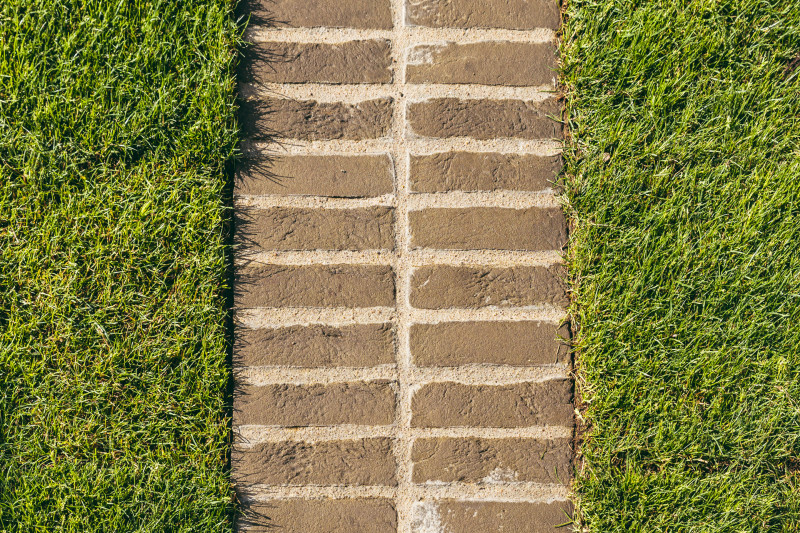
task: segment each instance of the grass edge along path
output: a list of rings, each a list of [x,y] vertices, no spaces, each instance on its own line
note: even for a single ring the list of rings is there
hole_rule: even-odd
[[[791,0],[569,0],[561,50],[567,121],[572,136],[565,150],[565,179],[574,225],[569,264],[574,299],[573,314],[580,325],[575,348],[586,425],[576,486],[580,530],[596,532],[800,532],[800,199],[800,3]]]
[[[229,386],[226,332],[226,195],[230,186],[225,167],[236,147],[234,62],[238,33],[231,0],[5,0],[0,7],[0,529],[3,533],[120,531],[229,532],[232,526],[232,498],[227,470],[229,435],[226,397]]]

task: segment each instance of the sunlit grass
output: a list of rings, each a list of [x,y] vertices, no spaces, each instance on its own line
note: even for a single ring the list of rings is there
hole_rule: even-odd
[[[568,192],[577,226],[571,246],[570,266],[575,292],[575,312],[581,327],[577,341],[579,376],[589,427],[581,452],[585,463],[577,484],[583,526],[594,532],[800,532],[800,169],[800,4],[795,0],[570,0],[562,54],[572,140],[565,155]]]
[[[225,285],[226,162],[231,160],[236,142],[233,66],[237,33],[230,0],[4,0],[0,5],[0,532],[230,531],[231,494],[226,469],[228,444]]]

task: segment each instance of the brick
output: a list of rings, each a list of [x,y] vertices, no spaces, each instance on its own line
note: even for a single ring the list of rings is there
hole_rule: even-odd
[[[247,449],[235,449],[232,453],[232,471],[235,483],[279,485],[369,485],[396,486],[395,476],[396,464],[392,449],[392,440],[387,438],[357,440],[325,441],[313,443],[297,441],[271,442],[259,444]]]
[[[390,425],[394,419],[395,395],[393,383],[385,381],[370,382],[299,385],[285,384],[258,386],[246,384],[238,384],[235,393],[234,425],[240,425],[323,426],[342,424],[377,425]]]
[[[446,2],[439,0],[406,0],[406,21],[412,25],[436,27],[527,29],[544,28],[557,29],[560,24],[559,2],[555,0],[450,0]]]
[[[349,250],[394,249],[393,222],[393,209],[389,207],[374,207],[350,209],[324,209],[278,207],[265,209],[239,209],[237,215],[237,244],[269,250]]]
[[[429,193],[455,191],[495,191],[502,190],[525,191],[541,191],[551,188],[562,167],[561,156],[544,156],[513,154],[487,153],[447,152],[428,155],[412,155],[410,159],[410,175],[411,187],[414,192]]]
[[[396,533],[397,525],[397,514],[392,501],[383,499],[369,499],[313,500],[289,499],[246,504],[241,522],[247,532],[258,533],[272,533],[277,530],[283,533],[340,533],[344,532],[373,533]]]
[[[252,159],[243,161],[238,169],[235,190],[235,194],[256,195],[282,194],[287,195],[312,195],[336,197],[375,197],[393,192],[393,171],[391,158],[387,155],[343,156],[287,156],[271,159]]]
[[[327,367],[366,367],[395,363],[394,350],[394,332],[391,324],[360,324],[337,327],[316,324],[307,326],[294,326],[279,328],[253,329],[237,328],[234,352],[234,363],[239,366],[286,366],[312,368]]]
[[[473,208],[439,208],[418,210],[409,212],[409,222],[411,229],[411,243],[413,247],[466,250],[481,249],[523,250],[529,251],[561,249],[566,242],[566,221],[561,208],[532,208],[516,209],[485,207]]]
[[[564,284],[561,280],[562,270],[558,267],[526,267],[522,266],[506,268],[489,267],[424,266],[416,269],[412,275],[410,300],[413,307],[424,309],[469,308],[478,308],[490,306],[509,307],[520,307],[546,304],[565,306],[570,302],[566,297]]]
[[[447,322],[435,324],[413,324],[410,330],[410,347],[414,362],[417,366],[451,367],[469,364],[485,364],[523,366],[546,365],[568,362],[569,353],[568,346],[557,337],[569,338],[569,327],[565,325],[560,328],[550,323],[534,321],[504,322],[498,320],[488,322]]]
[[[552,533],[563,533],[570,530],[562,526],[571,522],[572,510],[571,504],[565,501],[546,503],[510,502],[494,501],[467,501],[441,500],[434,502],[422,502],[414,504],[412,526],[412,533],[425,533],[429,531],[446,532],[465,532]],[[431,529],[431,524],[436,524],[435,529]]]
[[[568,439],[542,440],[523,438],[493,439],[458,438],[427,438],[415,440],[412,451],[413,479],[414,483],[439,482],[452,482],[486,484],[529,482],[568,484],[570,477],[570,465],[571,455]]]
[[[412,397],[412,427],[425,427],[473,426],[482,427],[524,427],[538,425],[571,426],[573,410],[571,384],[568,380],[560,379],[534,383],[523,383],[501,386],[479,385],[467,385],[451,382],[432,383],[421,387]]]
[[[467,44],[423,44],[415,46],[409,51],[406,81],[410,83],[470,84],[516,86],[555,86],[556,76],[556,66],[555,45],[550,43],[482,42]]]
[[[251,15],[254,22],[271,25],[286,25],[294,27],[342,27],[368,29],[392,29],[391,0],[316,0],[312,2],[305,0],[243,0],[240,12]]]
[[[329,265],[295,266],[254,264],[240,269],[237,276],[234,295],[236,306],[241,308],[264,307],[357,307],[394,306],[395,287],[392,269],[388,266],[356,265]]]
[[[389,40],[373,40],[353,41],[335,44],[311,43],[286,43],[274,42],[259,44],[248,48],[240,72],[240,80],[245,82],[300,83],[354,84],[373,83],[390,83],[392,79],[391,65],[392,61]]]
[[[519,100],[464,100],[453,98],[438,98],[410,104],[408,108],[407,118],[410,130],[418,136],[439,138],[458,137],[468,137],[480,140],[500,138],[533,139],[544,140],[562,137],[562,125],[548,116],[560,117],[560,109],[555,98],[550,98],[541,102],[534,102]]]
[[[392,117],[392,98],[383,98],[351,104],[338,102],[322,103],[313,100],[269,99],[258,101],[245,101],[240,104],[241,128],[244,136],[259,140],[273,140],[279,138],[289,138],[308,141],[323,140],[352,140],[371,139],[384,137],[389,134]]]

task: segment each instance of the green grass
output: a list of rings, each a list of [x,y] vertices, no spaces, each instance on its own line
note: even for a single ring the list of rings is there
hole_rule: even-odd
[[[230,532],[231,494],[227,473],[228,343],[226,339],[226,197],[230,183],[225,170],[236,145],[233,66],[237,33],[230,0],[4,0],[0,4],[0,532]]]
[[[574,310],[581,327],[577,341],[579,377],[589,428],[581,449],[585,467],[579,474],[578,487],[581,526],[592,532],[800,532],[800,59],[800,3],[795,0],[569,0],[562,50],[571,139],[565,156],[568,193],[577,226],[571,246],[570,266],[575,292]]]

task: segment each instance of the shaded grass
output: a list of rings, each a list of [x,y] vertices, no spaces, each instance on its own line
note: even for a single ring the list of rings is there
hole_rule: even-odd
[[[581,327],[577,343],[580,382],[589,430],[581,447],[585,468],[579,473],[578,490],[582,524],[588,531],[800,532],[800,162],[800,4],[794,0],[569,0],[562,48],[568,119],[573,138],[566,154],[568,192],[577,226],[570,262],[575,298],[574,311]]]
[[[230,0],[4,0],[0,6],[0,532],[58,531],[230,531],[232,503],[227,473],[228,395],[225,288],[226,284],[226,163],[233,156],[236,140],[233,65],[237,33]]]

